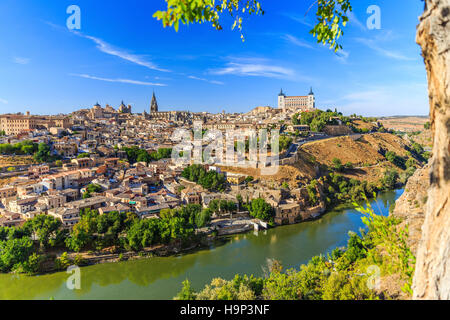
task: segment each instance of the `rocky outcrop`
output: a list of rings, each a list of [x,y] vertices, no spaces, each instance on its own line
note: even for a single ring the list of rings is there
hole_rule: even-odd
[[[425,207],[428,197],[428,190],[430,186],[429,172],[430,166],[426,164],[426,166],[416,171],[413,176],[409,178],[405,188],[405,190],[401,197],[396,201],[395,208],[392,214],[397,217],[401,217],[403,221],[400,227],[407,225],[409,230],[408,244],[412,251],[416,255],[419,242],[421,238],[423,225],[425,216]]]
[[[417,254],[416,269],[413,282],[413,299],[450,299],[450,140],[449,136],[450,130],[450,0],[426,0],[426,5],[424,13],[421,17],[417,33],[417,42],[421,46],[427,72],[430,104],[430,118],[432,127],[434,144],[430,172],[430,186],[426,208],[422,235]]]

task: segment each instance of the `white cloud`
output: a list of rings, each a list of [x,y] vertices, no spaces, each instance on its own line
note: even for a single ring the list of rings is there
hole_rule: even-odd
[[[391,31],[388,31],[372,39],[360,38],[356,38],[355,40],[360,43],[375,51],[381,55],[385,57],[397,60],[408,61],[413,61],[417,59],[408,57],[396,51],[386,49],[380,44],[393,40],[394,36]]]
[[[305,15],[300,15],[292,13],[283,13],[283,15],[294,21],[295,21],[308,27],[313,28],[314,26],[308,19]]]
[[[132,54],[123,49],[115,47],[106,42],[101,39],[94,37],[82,34],[78,32],[72,32],[75,34],[90,40],[96,44],[96,48],[100,51],[107,54],[118,57],[129,62],[154,70],[165,72],[169,72],[169,70],[163,69],[159,67],[155,64],[153,62],[147,61],[144,57],[140,55]]]
[[[8,101],[4,99],[0,98],[0,103],[4,104],[8,104]]]
[[[282,37],[282,38],[297,46],[312,49],[314,49],[314,47],[307,42],[303,40],[289,34],[287,34]]]
[[[126,79],[115,79],[98,77],[85,74],[71,74],[69,75],[88,79],[102,81],[107,82],[118,83],[122,83],[138,85],[149,86],[166,86],[165,84],[157,83],[145,82],[136,80]]]
[[[29,63],[30,63],[31,59],[22,57],[14,57],[13,59],[14,63],[18,64],[25,65]]]
[[[292,78],[295,74],[294,70],[280,66],[277,66],[268,61],[264,59],[254,58],[234,58],[229,62],[222,68],[211,70],[210,69],[210,73],[217,75],[226,75],[249,76],[261,77],[276,78]]]
[[[214,84],[220,85],[224,85],[224,83],[219,81],[213,80],[209,80],[207,79],[194,76],[188,76],[188,78],[195,80],[197,80],[207,82]]]
[[[356,26],[363,31],[367,31],[367,29],[365,25],[361,22],[353,12],[349,12],[348,15],[350,25],[351,24],[355,26]]]

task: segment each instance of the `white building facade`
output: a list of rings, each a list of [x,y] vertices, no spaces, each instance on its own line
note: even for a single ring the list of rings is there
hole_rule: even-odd
[[[287,111],[298,112],[313,111],[315,108],[315,96],[311,87],[310,93],[306,96],[287,96],[282,89],[278,97],[278,108],[283,110],[283,112],[289,112]]]

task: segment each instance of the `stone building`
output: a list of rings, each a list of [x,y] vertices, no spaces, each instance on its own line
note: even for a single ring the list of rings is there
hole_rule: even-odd
[[[121,113],[126,114],[130,114],[132,113],[132,109],[131,105],[126,106],[123,101],[122,101],[121,105],[120,105],[118,110],[120,114]]]
[[[29,132],[35,130],[41,129],[60,128],[68,128],[70,124],[68,117],[44,116],[31,116],[28,111],[26,115],[20,114],[14,114],[0,115],[0,132],[4,131],[6,135],[16,135],[25,132]]]
[[[306,96],[287,96],[282,89],[278,97],[278,108],[283,110],[283,112],[290,112],[288,111],[296,112],[313,111],[315,108],[315,96],[311,87],[310,93]]]

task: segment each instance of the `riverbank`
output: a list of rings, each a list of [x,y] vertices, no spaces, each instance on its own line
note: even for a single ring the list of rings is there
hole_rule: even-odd
[[[164,257],[155,256],[150,259],[141,259],[111,263],[103,263],[81,268],[81,290],[69,290],[66,285],[69,275],[65,272],[59,272],[33,277],[15,274],[0,274],[0,299],[30,299],[47,300],[51,298],[58,300],[93,300],[97,299],[108,300],[124,299],[143,300],[172,299],[180,290],[182,281],[189,279],[194,289],[199,290],[215,278],[232,279],[236,273],[260,276],[264,274],[262,267],[267,265],[267,259],[275,259],[282,262],[284,268],[296,268],[309,261],[313,256],[330,254],[334,248],[346,245],[349,231],[359,232],[364,226],[361,220],[361,214],[353,209],[344,209],[328,211],[321,219],[298,224],[283,226],[259,232],[252,232],[220,238],[215,238],[206,250],[195,249],[181,254]],[[375,212],[388,216],[389,208],[402,193],[402,189],[378,195],[378,200],[371,201],[373,207],[382,209]]]
[[[148,248],[144,248],[140,251],[119,251],[113,252],[106,250],[99,252],[86,251],[78,253],[74,252],[68,253],[69,263],[62,269],[57,269],[55,265],[54,258],[48,260],[43,264],[40,272],[32,276],[40,276],[64,271],[67,266],[74,265],[78,265],[81,267],[91,267],[100,264],[110,264],[127,261],[132,261],[146,259],[160,258],[177,257],[202,251],[206,251],[214,247],[218,244],[222,245],[239,235],[247,235],[257,231],[253,228],[240,228],[225,230],[227,232],[212,232],[212,230],[203,230],[203,232],[197,235],[193,241],[187,245],[180,241],[176,241],[168,245],[156,245]],[[342,211],[353,209],[353,205],[349,202],[329,206],[325,212],[319,215],[297,223],[295,225],[310,223],[315,221],[319,221],[331,212]],[[61,249],[47,254],[50,256],[56,256],[60,257],[65,251]],[[287,225],[279,225],[271,228],[271,230],[285,227]]]

